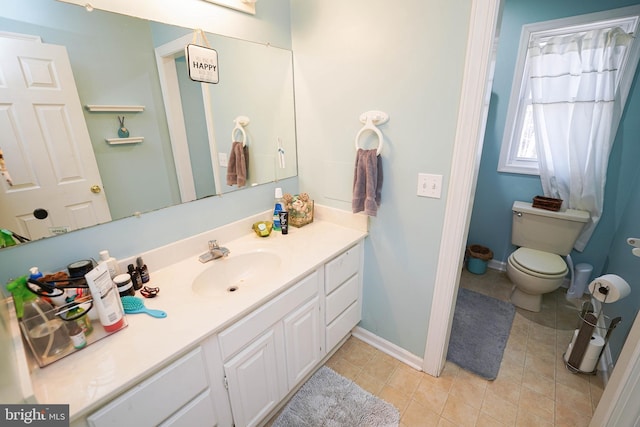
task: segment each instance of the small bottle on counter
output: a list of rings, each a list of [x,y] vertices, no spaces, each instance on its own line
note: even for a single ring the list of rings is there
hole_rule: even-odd
[[[287,211],[279,211],[279,216],[281,232],[284,235],[288,234],[288,221],[289,215]]]
[[[80,349],[86,346],[87,342],[85,332],[81,326],[75,321],[69,321],[64,323],[66,327],[72,343],[74,348]]]
[[[78,325],[83,331],[85,337],[90,335],[93,331],[93,326],[90,317],[83,307],[77,306],[79,307],[74,308],[69,311],[69,317],[75,318],[75,321]]]
[[[134,290],[136,291],[141,289],[143,285],[142,284],[142,280],[139,271],[135,268],[133,264],[129,264],[128,267],[128,274],[130,275]]]
[[[149,275],[148,267],[144,263],[141,257],[136,258],[137,271],[139,272],[141,279],[142,284],[149,282],[150,278],[150,273]]]

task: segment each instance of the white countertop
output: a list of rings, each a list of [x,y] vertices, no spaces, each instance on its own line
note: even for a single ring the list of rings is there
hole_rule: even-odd
[[[247,228],[247,221],[235,225],[235,230],[244,230],[233,240],[225,241],[216,236],[229,235],[229,230],[216,229],[142,255],[150,270],[151,280],[149,285],[159,287],[161,291],[156,298],[144,299],[146,307],[167,311],[167,318],[158,319],[145,314],[127,314],[127,327],[103,339],[44,368],[35,368],[30,375],[37,403],[61,403],[70,405],[70,417],[72,421],[88,414],[149,375],[162,366],[193,348],[205,338],[220,331],[294,284],[308,273],[365,237],[367,233],[363,229],[341,226],[329,221],[317,219],[312,223],[301,228],[290,227],[288,236],[275,231],[268,238],[261,238]],[[202,265],[197,258],[210,238],[218,238],[220,244],[231,251],[229,258],[258,249],[278,253],[282,260],[281,268],[265,272],[265,280],[258,286],[246,286],[224,298],[200,297],[191,288],[191,283],[200,272],[226,259],[214,260]]]

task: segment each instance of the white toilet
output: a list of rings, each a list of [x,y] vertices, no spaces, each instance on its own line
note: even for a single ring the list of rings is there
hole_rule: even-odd
[[[565,261],[562,257],[569,254],[582,229],[589,218],[589,212],[570,209],[556,212],[532,207],[532,203],[515,201],[512,208],[513,212],[512,231],[512,243],[520,247],[509,256],[507,263],[507,275],[514,284],[511,301],[515,306],[538,313],[541,309],[542,294],[551,292],[560,287],[569,270]]]

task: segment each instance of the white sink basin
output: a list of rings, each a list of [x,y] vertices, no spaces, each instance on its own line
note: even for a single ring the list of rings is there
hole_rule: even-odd
[[[210,261],[206,269],[196,276],[192,284],[193,291],[201,296],[218,297],[240,294],[246,289],[255,287],[279,270],[281,263],[280,256],[272,252],[258,250],[239,254],[232,253],[228,256]]]

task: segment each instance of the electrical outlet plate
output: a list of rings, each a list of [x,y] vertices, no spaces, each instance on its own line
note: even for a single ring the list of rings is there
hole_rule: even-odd
[[[438,175],[422,173],[418,173],[418,178],[417,195],[422,197],[437,198],[441,198],[442,184],[442,175]]]

